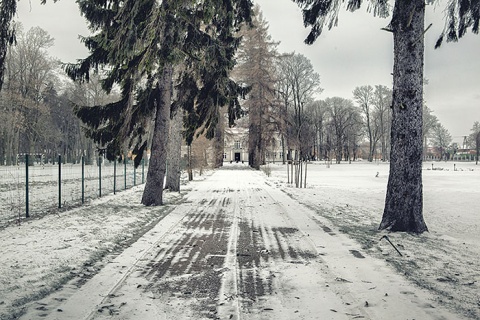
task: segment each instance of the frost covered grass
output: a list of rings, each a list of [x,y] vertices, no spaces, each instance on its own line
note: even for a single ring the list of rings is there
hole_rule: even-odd
[[[58,210],[59,204],[65,210],[82,204],[82,179],[83,181],[83,200],[88,201],[115,191],[119,192],[142,183],[145,177],[147,168],[140,167],[136,170],[131,163],[126,165],[107,163],[100,168],[96,165],[85,165],[82,172],[82,166],[78,164],[61,164],[60,173],[58,165],[45,165],[37,164],[28,167],[28,182],[29,188],[28,197],[29,217],[39,217]],[[26,191],[26,168],[24,163],[17,166],[0,166],[0,204],[0,227],[16,222],[20,224],[25,217],[27,200]],[[62,179],[59,186],[59,175]]]
[[[27,220],[20,225],[7,227],[0,231],[0,241],[2,245],[2,255],[0,267],[0,319],[14,319],[23,313],[25,306],[46,296],[72,281],[79,286],[90,278],[113,256],[135,241],[157,223],[173,208],[172,204],[181,199],[181,193],[166,193],[166,206],[153,209],[148,209],[139,204],[143,187],[136,187],[132,189],[92,201],[87,205],[72,210],[44,216],[43,218]]]

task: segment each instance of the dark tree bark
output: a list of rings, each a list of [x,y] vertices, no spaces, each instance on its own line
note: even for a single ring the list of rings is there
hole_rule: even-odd
[[[165,65],[160,78],[158,86],[159,96],[156,113],[154,130],[151,149],[151,156],[147,175],[147,179],[141,203],[147,206],[157,206],[163,204],[163,194],[164,180],[166,172],[167,149],[168,141],[172,87],[173,66],[169,65]]]
[[[423,218],[422,207],[422,115],[423,93],[424,29],[425,0],[413,0],[411,1],[395,1],[395,4],[391,26],[394,37],[393,104],[391,139],[392,146],[389,177],[384,211],[382,220],[379,228],[394,231],[402,231],[420,233],[428,230]]]
[[[10,29],[12,20],[16,12],[16,4],[17,0],[2,0],[0,3],[0,90],[2,89],[4,76],[5,64],[5,58],[6,60],[8,46],[14,42],[14,32]]]
[[[215,129],[215,135],[213,140],[214,156],[214,168],[219,168],[223,166],[224,153],[225,135],[225,126],[224,121],[225,123],[224,117],[221,110],[219,110],[220,116],[219,115],[219,120]]]
[[[262,141],[261,130],[261,116],[258,109],[254,107],[250,109],[250,120],[248,141],[249,149],[249,166],[257,170],[260,170],[261,161]]]
[[[168,141],[168,166],[166,184],[165,188],[171,191],[180,192],[181,160],[182,130],[183,126],[183,115],[182,110],[176,110],[171,122],[170,127],[170,135]]]

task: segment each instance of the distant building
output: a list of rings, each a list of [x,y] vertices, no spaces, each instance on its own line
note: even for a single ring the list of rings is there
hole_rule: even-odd
[[[224,161],[225,162],[248,162],[248,129],[240,127],[234,127],[225,129]]]
[[[249,150],[248,149],[248,129],[241,127],[234,127],[232,128],[226,128],[225,133],[224,158],[224,162],[244,162],[248,163]],[[265,161],[268,163],[283,162],[283,150],[281,138],[277,133],[266,147]]]
[[[452,160],[457,161],[475,161],[476,157],[476,150],[472,149],[457,149],[454,155]]]
[[[453,149],[445,150],[441,148],[435,147],[428,147],[424,160],[439,160],[444,159],[442,160],[465,161],[474,161],[476,156],[476,151],[473,149]],[[443,153],[443,158],[442,156]]]

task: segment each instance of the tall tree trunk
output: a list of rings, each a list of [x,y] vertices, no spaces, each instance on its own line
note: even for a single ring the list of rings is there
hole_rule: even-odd
[[[182,110],[176,110],[175,114],[170,124],[170,133],[168,141],[168,166],[166,184],[166,188],[172,191],[180,192],[180,185],[181,169],[180,165],[181,161],[182,130],[183,126],[183,114]]]
[[[393,102],[393,112],[391,132],[391,159],[385,206],[382,220],[379,228],[394,231],[421,233],[428,230],[423,218],[422,208],[423,204],[422,181],[422,110],[423,94],[424,26],[425,4],[424,0],[398,1],[395,4],[391,26],[393,30],[394,38]]]
[[[2,0],[0,3],[0,90],[2,89],[4,76],[5,65],[5,61],[9,44],[13,43],[14,38],[12,33],[10,29],[12,20],[16,12],[17,6],[16,0]]]
[[[306,160],[305,163],[305,168],[304,172],[305,170],[304,179],[304,188],[308,187],[307,186],[307,182],[306,184],[307,178],[307,166],[308,160]]]
[[[225,126],[224,121],[225,123],[225,118],[223,113],[220,109],[219,112],[219,120],[215,129],[215,135],[213,140],[214,158],[214,168],[219,168],[223,166],[224,153],[225,135],[224,128]]]
[[[166,170],[167,148],[168,141],[170,114],[173,67],[170,65],[165,65],[158,85],[158,89],[160,96],[157,107],[156,114],[149,166],[147,175],[147,179],[141,203],[147,206],[155,206],[163,204],[163,193],[164,181]]]
[[[192,159],[192,146],[190,145],[188,145],[187,152],[188,169],[187,167],[188,174],[188,181],[192,181],[193,180],[193,176]]]
[[[260,170],[261,158],[261,128],[257,121],[258,116],[256,111],[250,113],[249,138],[249,165],[256,170]]]

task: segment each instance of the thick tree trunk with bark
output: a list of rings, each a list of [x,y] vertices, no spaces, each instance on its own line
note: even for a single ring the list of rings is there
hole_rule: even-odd
[[[170,132],[168,144],[168,166],[166,183],[165,187],[171,191],[180,192],[181,162],[181,153],[182,137],[183,119],[183,115],[182,110],[177,110],[170,124]]]
[[[391,153],[390,170],[384,211],[382,220],[379,228],[394,231],[421,233],[428,230],[423,218],[422,163],[422,115],[423,93],[424,27],[425,4],[424,0],[413,0],[409,1],[397,0],[395,4],[391,26],[394,36],[393,111],[391,134]]]
[[[257,170],[260,170],[261,160],[262,142],[261,131],[262,129],[260,121],[260,113],[258,109],[254,107],[250,109],[250,114],[249,137],[249,166]]]
[[[12,20],[16,12],[17,6],[16,0],[2,0],[0,3],[0,90],[2,89],[3,85],[5,66],[5,61],[7,54],[8,46],[13,43],[14,37],[10,29]]]
[[[163,194],[164,180],[166,171],[167,149],[169,129],[170,114],[173,67],[170,65],[166,65],[159,80],[159,90],[160,98],[157,107],[151,151],[151,154],[146,183],[141,203],[147,206],[155,206],[163,204]]]
[[[214,157],[214,168],[219,168],[223,166],[224,153],[225,135],[225,120],[224,116],[222,112],[223,111],[219,111],[220,115],[219,116],[219,120],[215,129],[215,135],[213,139]]]
[[[257,147],[258,146],[257,141],[255,138],[257,133],[255,132],[258,130],[254,125],[250,124],[249,129],[249,150],[248,154],[249,166],[259,171],[260,167],[260,166]]]

